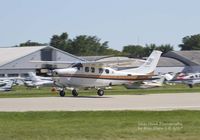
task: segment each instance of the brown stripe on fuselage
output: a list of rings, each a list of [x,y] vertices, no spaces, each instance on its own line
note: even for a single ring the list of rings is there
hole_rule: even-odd
[[[146,80],[150,79],[153,75],[142,75],[126,76],[119,76],[103,75],[94,75],[78,74],[64,74],[66,75],[62,75],[62,77],[68,77],[83,78],[87,78],[96,79],[100,79],[115,80]]]

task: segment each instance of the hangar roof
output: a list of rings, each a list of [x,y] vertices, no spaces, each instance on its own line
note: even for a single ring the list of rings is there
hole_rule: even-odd
[[[158,67],[183,67],[186,65],[184,63],[175,59],[166,57],[161,57],[158,63]]]
[[[167,53],[164,55],[164,56],[176,59],[184,63],[184,64],[189,66],[200,65],[200,51],[172,51]]]
[[[76,59],[81,60],[79,61],[84,61],[84,60],[78,57],[63,51],[53,47],[49,46],[29,46],[27,47],[0,47],[0,57],[1,55],[0,62],[0,66],[1,66],[16,60],[17,59],[24,57],[33,53],[41,50],[47,48],[51,48],[64,53],[65,54]]]
[[[39,46],[35,47],[35,46],[33,47],[10,47],[0,48],[0,57],[1,55],[0,62],[0,66],[15,60],[19,58],[27,55],[42,49],[48,46]]]

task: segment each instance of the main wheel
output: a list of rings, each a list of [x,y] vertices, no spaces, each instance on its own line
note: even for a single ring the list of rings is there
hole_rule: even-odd
[[[78,96],[78,92],[74,89],[72,90],[72,94],[75,98],[76,97]]]
[[[98,89],[97,93],[99,96],[103,96],[104,94],[104,90],[100,89]]]
[[[192,88],[193,88],[193,85],[192,84],[188,84],[189,87]]]
[[[65,91],[63,90],[60,91],[60,96],[63,97],[65,96]]]

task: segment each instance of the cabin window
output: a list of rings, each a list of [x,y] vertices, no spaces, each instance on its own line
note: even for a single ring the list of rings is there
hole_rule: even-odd
[[[18,77],[20,75],[15,73],[13,74],[8,74],[8,77]]]
[[[108,75],[109,74],[109,70],[107,69],[105,69],[105,71]]]
[[[85,72],[89,72],[89,67],[85,67]]]
[[[0,74],[0,77],[5,77],[5,74]]]
[[[29,77],[29,74],[27,73],[23,73],[19,76],[24,77]]]
[[[93,67],[91,67],[91,72],[94,73],[95,72],[95,68]]]
[[[99,68],[99,73],[103,73],[103,68]]]

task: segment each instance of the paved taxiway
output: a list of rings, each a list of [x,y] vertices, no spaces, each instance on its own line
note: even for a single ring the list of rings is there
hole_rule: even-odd
[[[178,93],[176,94],[160,94],[138,95],[109,95],[102,97],[95,96],[89,97],[91,96],[85,97],[46,97],[26,98],[0,98],[0,111],[70,111],[103,110],[170,110],[183,109],[196,110],[200,110],[200,93]]]

